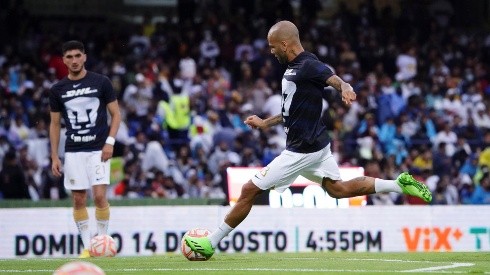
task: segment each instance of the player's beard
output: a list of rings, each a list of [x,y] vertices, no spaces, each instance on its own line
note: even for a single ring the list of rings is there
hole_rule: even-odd
[[[275,55],[278,60],[280,64],[286,64],[288,61],[287,57],[285,53],[280,53]]]

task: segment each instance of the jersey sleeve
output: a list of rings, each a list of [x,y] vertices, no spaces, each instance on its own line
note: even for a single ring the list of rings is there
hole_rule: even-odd
[[[316,81],[323,83],[334,74],[332,70],[324,63],[317,60],[313,60],[308,62],[309,63],[307,67],[307,74],[311,77]]]
[[[59,97],[57,95],[56,85],[52,87],[49,92],[49,99],[50,111],[53,112],[61,112],[62,108],[62,104]]]
[[[104,75],[103,80],[102,86],[103,92],[103,100],[104,100],[106,104],[110,103],[116,100],[117,98],[112,84],[108,77],[105,77]]]

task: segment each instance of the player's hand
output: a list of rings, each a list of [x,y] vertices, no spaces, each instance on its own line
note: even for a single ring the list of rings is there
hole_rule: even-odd
[[[103,163],[111,158],[112,158],[113,154],[114,146],[109,144],[105,144],[102,149],[101,159]]]
[[[57,177],[61,177],[62,173],[62,164],[60,159],[59,158],[55,158],[53,159],[52,160],[52,173]]]
[[[264,122],[262,119],[255,115],[253,115],[248,117],[247,117],[245,121],[244,122],[245,124],[254,129],[258,129],[256,128],[263,129],[265,126]]]
[[[351,105],[354,100],[356,100],[356,94],[353,89],[351,85],[347,83],[346,83],[341,86],[341,90],[342,100],[346,105]]]

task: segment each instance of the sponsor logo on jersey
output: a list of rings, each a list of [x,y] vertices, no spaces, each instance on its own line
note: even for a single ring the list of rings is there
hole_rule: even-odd
[[[296,75],[296,71],[295,73],[293,69],[286,69],[285,73],[283,74],[286,75]]]
[[[89,87],[85,88],[83,88],[74,90],[70,90],[65,93],[67,94],[62,95],[62,98],[66,98],[73,97],[77,96],[90,94],[95,93],[99,90],[95,89],[92,89]]]
[[[73,134],[72,133],[71,138],[74,142],[87,142],[92,141],[96,139],[96,135],[91,135],[77,136]]]

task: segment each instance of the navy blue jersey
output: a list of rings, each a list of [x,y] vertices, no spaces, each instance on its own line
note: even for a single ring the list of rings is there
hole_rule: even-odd
[[[321,122],[322,110],[322,95],[327,79],[333,75],[333,72],[313,54],[308,52],[302,52],[293,60],[289,63],[282,80],[282,115],[284,124],[284,128],[287,135],[286,149],[294,152],[303,153],[310,153],[318,151],[327,146],[330,141],[325,125]]]
[[[52,112],[60,112],[66,124],[66,137],[65,152],[88,152],[101,150],[104,145],[109,132],[109,126],[107,120],[107,104],[116,100],[116,95],[109,79],[105,76],[92,72],[87,71],[86,76],[79,80],[73,81],[66,77],[52,86],[50,93],[50,106]]]

